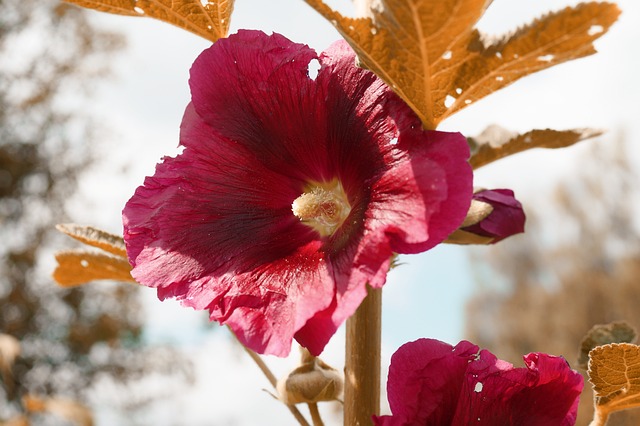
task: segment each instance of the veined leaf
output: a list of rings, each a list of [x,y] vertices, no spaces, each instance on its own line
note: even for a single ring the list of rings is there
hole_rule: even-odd
[[[594,325],[587,333],[581,342],[578,362],[581,368],[588,369],[589,354],[595,347],[613,343],[632,343],[636,340],[637,334],[636,330],[630,325],[624,321],[618,321],[605,324]]]
[[[81,285],[92,281],[109,279],[118,281],[131,282],[136,282],[130,275],[131,267],[126,258],[112,256],[100,253],[93,253],[79,250],[58,252],[55,256],[58,265],[53,274],[53,277],[59,285],[66,287]]]
[[[64,0],[70,3],[84,7],[115,14],[131,16],[144,16],[160,20],[174,25],[198,35],[213,42],[228,35],[231,14],[233,10],[234,0],[210,0],[204,3],[199,0]]]
[[[599,416],[606,418],[609,413],[616,411],[640,406],[640,346],[627,343],[601,345],[591,350],[588,371],[589,379],[593,386],[595,397],[595,405]]]
[[[442,120],[483,97],[514,82],[524,76],[566,61],[586,56],[595,52],[593,41],[605,33],[621,13],[615,4],[590,2],[547,15],[511,34],[489,41],[474,28],[492,0],[386,0],[371,8],[371,18],[348,18],[333,10],[321,0],[304,0],[333,24],[355,50],[362,65],[377,74],[416,112],[427,129],[435,129]]]
[[[537,129],[521,134],[511,132],[499,126],[493,126],[489,127],[476,137],[467,138],[472,150],[470,164],[475,169],[510,155],[534,148],[560,148],[570,146],[578,142],[601,135],[603,131],[592,129],[575,129],[567,130]]]
[[[125,258],[125,260],[127,256],[124,242],[122,237],[106,232],[90,226],[83,226],[75,224],[56,224],[56,229],[73,238],[83,243],[103,250],[114,255]]]

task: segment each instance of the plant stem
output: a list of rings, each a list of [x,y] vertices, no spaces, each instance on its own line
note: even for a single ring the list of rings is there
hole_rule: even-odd
[[[273,387],[275,389],[277,384],[277,380],[275,376],[268,367],[262,358],[256,353],[244,345],[238,340],[240,344],[260,369]],[[285,404],[301,426],[310,426],[308,422],[300,412],[295,406],[296,405]],[[235,333],[231,332],[234,336],[235,338]],[[310,405],[310,411],[312,408]],[[317,412],[317,406],[316,409]],[[313,417],[313,411],[312,414]],[[314,422],[315,425],[315,419]]]
[[[317,403],[309,403],[308,405],[310,412],[313,424],[313,426],[324,426],[324,424],[321,418],[318,408]]]
[[[344,426],[363,426],[372,424],[371,415],[379,415],[380,399],[380,377],[381,325],[382,289],[369,289],[368,295],[352,317],[347,320],[346,327],[345,391],[344,396]]]
[[[596,405],[594,413],[594,417],[589,426],[605,426],[607,422],[609,416],[609,412],[604,410],[600,409]]]

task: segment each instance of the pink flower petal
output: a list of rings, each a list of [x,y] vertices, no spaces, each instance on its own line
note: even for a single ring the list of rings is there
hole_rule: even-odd
[[[377,426],[409,426],[505,425],[544,426],[548,425],[571,426],[575,424],[578,402],[583,386],[582,375],[570,369],[564,358],[534,352],[524,357],[526,368],[516,368],[485,350],[478,352],[477,346],[463,340],[455,348],[433,339],[420,339],[401,346],[392,357],[387,386],[388,399],[393,415],[372,418]]]
[[[466,140],[459,134],[422,131],[414,113],[373,74],[354,66],[355,55],[344,42],[336,44],[318,58],[322,66],[315,81],[307,76],[307,65],[317,55],[306,46],[295,44],[278,35],[268,36],[258,31],[243,31],[215,43],[196,60],[191,72],[192,104],[187,107],[181,128],[181,144],[186,147],[180,156],[165,159],[132,197],[123,210],[126,243],[135,278],[141,283],[158,289],[159,298],[176,297],[186,306],[209,310],[211,319],[229,325],[244,344],[259,352],[286,356],[294,338],[318,355],[342,322],[355,311],[366,294],[366,285],[383,286],[393,252],[414,253],[432,247],[457,228],[465,216],[471,197],[471,176]],[[292,213],[292,202],[305,192],[309,184],[336,180],[342,185],[352,210],[334,234],[322,236]]]
[[[462,379],[469,364],[476,356],[479,348],[464,340],[454,347],[434,339],[420,339],[401,346],[392,356],[387,385],[388,401],[394,416],[383,416],[376,419],[376,424],[381,426],[400,425],[450,425],[459,401],[460,391],[463,385]]]
[[[513,235],[524,232],[526,218],[521,203],[515,198],[512,190],[506,189],[494,189],[490,190],[482,190],[474,193],[473,199],[487,203],[493,207],[493,211],[484,219],[476,224],[461,229],[478,235],[495,238],[491,243],[493,244],[506,238]]]
[[[471,363],[466,373],[464,394],[469,395],[467,407],[458,407],[456,418],[460,425],[473,423],[490,425],[499,424],[571,426],[575,424],[579,399],[583,386],[583,377],[578,373],[571,369],[564,358],[540,353],[532,353],[524,357],[526,368],[515,368],[510,364],[499,360],[489,352],[483,349],[478,360]]]

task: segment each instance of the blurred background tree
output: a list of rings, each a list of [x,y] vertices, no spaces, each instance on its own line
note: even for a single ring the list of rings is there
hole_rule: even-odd
[[[524,200],[528,217],[526,233],[503,242],[483,252],[475,251],[474,255],[479,284],[475,295],[467,305],[466,334],[468,339],[517,365],[522,366],[522,355],[532,352],[543,352],[564,356],[576,370],[580,341],[593,325],[625,320],[636,328],[640,326],[640,286],[640,243],[637,218],[638,180],[621,137],[618,142],[601,140],[591,146],[591,152],[582,159],[580,170],[570,179],[558,185],[551,196],[542,193],[539,200]],[[577,425],[588,425],[593,415],[591,387],[585,378],[585,390],[582,396]],[[608,426],[640,425],[640,410],[612,414]]]
[[[54,1],[18,0],[0,0],[0,242],[0,337],[12,336],[19,341],[21,354],[12,363],[0,343],[0,422],[21,417],[28,408],[37,409],[33,404],[25,404],[25,396],[66,398],[84,402],[97,382],[110,381],[122,385],[120,391],[127,395],[127,385],[152,372],[189,378],[189,367],[174,350],[158,347],[152,348],[142,347],[142,316],[135,286],[112,283],[95,283],[84,287],[69,289],[58,288],[50,277],[53,267],[53,252],[71,242],[54,230],[54,224],[66,221],[65,202],[77,188],[77,179],[91,162],[91,146],[104,137],[98,121],[74,105],[74,101],[90,99],[92,86],[109,73],[108,61],[124,44],[120,35],[102,31],[88,20],[83,10]],[[122,396],[121,410],[135,410],[153,398],[171,390],[162,390],[128,398]],[[31,424],[56,424],[57,420],[43,414],[31,414],[23,419]],[[128,419],[135,425],[135,416]]]

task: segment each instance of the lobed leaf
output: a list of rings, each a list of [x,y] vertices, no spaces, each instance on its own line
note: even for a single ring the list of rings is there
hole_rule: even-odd
[[[198,35],[213,42],[228,35],[231,14],[233,10],[234,0],[208,0],[205,5],[201,0],[64,0],[70,3],[104,12],[129,16],[144,16],[160,20],[169,23]]]
[[[122,237],[98,229],[90,226],[85,226],[74,224],[56,224],[56,229],[77,240],[83,243],[103,250],[116,256],[127,258],[125,245]]]
[[[426,129],[435,129],[442,120],[483,97],[514,82],[524,76],[566,61],[596,53],[592,42],[605,33],[621,13],[615,4],[591,2],[546,15],[512,34],[489,41],[474,28],[492,0],[386,0],[371,8],[371,18],[348,18],[333,10],[321,0],[304,0],[333,24],[355,50],[362,65],[378,75],[416,112]]]
[[[588,374],[594,390],[596,409],[603,418],[609,413],[621,410],[640,406],[640,346],[627,343],[615,343],[596,347],[589,354]]]
[[[587,332],[582,341],[580,347],[580,352],[578,362],[581,368],[588,369],[589,354],[595,347],[613,343],[632,343],[636,340],[637,334],[636,330],[630,325],[623,321],[595,325]]]
[[[112,256],[100,253],[94,253],[79,250],[75,251],[65,251],[56,253],[55,257],[58,264],[52,276],[59,285],[66,287],[81,285],[92,281],[105,279],[128,282],[135,282],[130,273],[131,267],[126,258]]]
[[[560,148],[570,146],[578,142],[601,135],[603,131],[592,129],[574,129],[568,130],[536,129],[523,134],[514,133],[495,125],[489,127],[476,137],[468,138],[472,153],[470,160],[471,165],[475,169],[510,155],[534,148]]]

